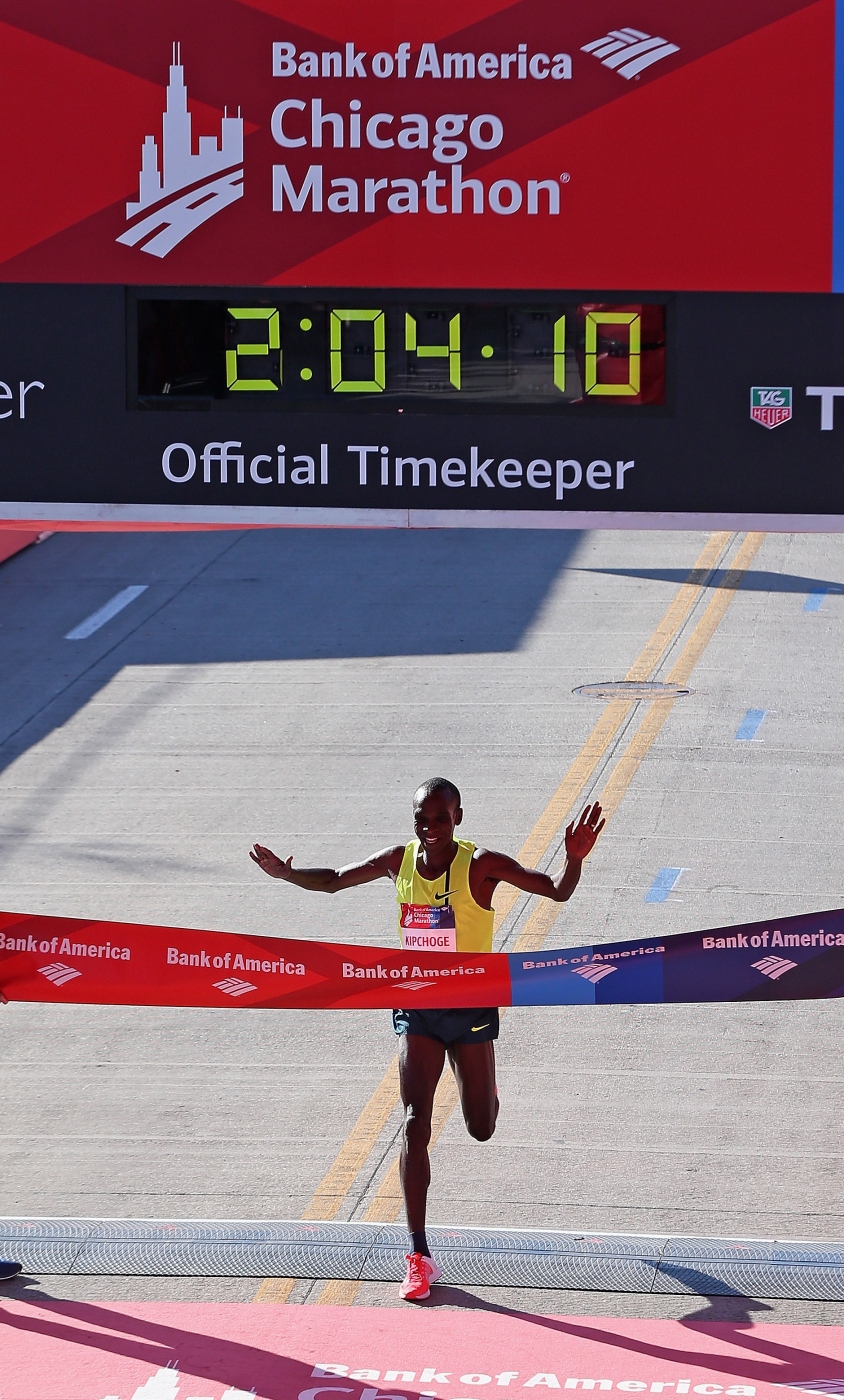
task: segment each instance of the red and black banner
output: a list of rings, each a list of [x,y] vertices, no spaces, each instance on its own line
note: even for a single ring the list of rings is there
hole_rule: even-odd
[[[835,214],[835,0],[749,0],[680,7],[668,0],[576,0],[556,9],[541,0],[437,0],[421,5],[284,0],[0,1],[0,175],[0,518],[12,521],[377,526],[663,524],[690,514],[725,527],[835,528],[844,511],[837,433],[844,431],[844,369],[834,230],[844,251],[844,221]]]

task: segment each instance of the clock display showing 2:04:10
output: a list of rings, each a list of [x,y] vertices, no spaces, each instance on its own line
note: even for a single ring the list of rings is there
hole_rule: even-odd
[[[138,396],[145,406],[176,407],[176,401],[195,397],[229,401],[230,407],[343,408],[386,403],[424,410],[476,403],[492,407],[576,405],[591,402],[632,406],[665,403],[665,305],[656,303],[558,302],[532,303],[472,302],[461,305],[408,301],[367,305],[358,291],[356,300],[272,303],[260,295],[251,300],[141,300],[138,304]]]

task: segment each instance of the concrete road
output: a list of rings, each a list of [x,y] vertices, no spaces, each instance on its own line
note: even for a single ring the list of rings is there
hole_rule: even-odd
[[[267,531],[172,535],[57,535],[0,566],[0,904],[9,909],[384,943],[393,939],[394,898],[387,884],[324,899],[266,880],[246,858],[254,838],[305,864],[342,863],[409,835],[409,798],[419,779],[443,771],[464,789],[467,836],[514,853],[522,847],[603,715],[602,703],[573,695],[574,686],[624,676],[650,642],[703,550],[726,567],[745,537],[681,533],[460,531],[417,533]],[[447,1114],[434,1153],[431,1222],[844,1239],[840,1005],[808,1004],[574,1009],[509,1012],[500,1037],[501,1123],[485,1146],[469,1141],[456,1113]],[[575,800],[614,793],[615,810],[578,891],[555,924],[539,925],[534,901],[519,900],[497,934],[507,948],[529,928],[549,946],[690,929],[839,906],[844,708],[839,680],[844,604],[844,539],[770,535],[761,542],[734,597],[693,577],[651,673],[664,678],[692,645],[691,691],[630,761],[647,707],[631,708]],[[11,1005],[2,1009],[3,1117],[0,1214],[288,1217],[306,1212],[397,1049],[387,1014],[177,1011]],[[335,1214],[342,1220],[388,1205],[399,1111],[391,1109]],[[131,584],[147,591],[84,641],[64,634]],[[255,1284],[209,1282],[202,1296],[251,1296]],[[542,865],[555,866],[566,815],[542,849]]]

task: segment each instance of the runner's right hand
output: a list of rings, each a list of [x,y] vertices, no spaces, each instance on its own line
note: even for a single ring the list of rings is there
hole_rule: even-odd
[[[279,858],[268,848],[256,843],[249,853],[251,859],[268,875],[274,878],[288,879],[292,868],[292,856],[283,861]]]

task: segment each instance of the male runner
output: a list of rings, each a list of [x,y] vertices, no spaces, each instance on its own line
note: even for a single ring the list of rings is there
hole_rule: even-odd
[[[388,847],[363,862],[336,869],[293,869],[292,856],[283,861],[257,842],[249,855],[265,873],[308,890],[332,893],[388,876],[395,883],[403,945],[412,929],[438,929],[447,948],[467,953],[491,951],[494,915],[491,898],[500,881],[561,903],[569,899],[579,882],[582,865],[604,825],[598,802],[586,807],[576,825],[570,823],[565,832],[566,864],[555,876],[524,867],[511,857],[454,838],[463,817],[460,793],[454,784],[442,777],[428,780],[417,789],[413,799],[414,842]],[[407,1272],[399,1296],[416,1302],[426,1299],[441,1273],[431,1257],[425,1233],[427,1194],[430,1182],[429,1144],[434,1095],[447,1055],[457,1082],[464,1119],[471,1137],[486,1142],[494,1132],[499,1106],[496,1086],[494,1044],[499,1032],[499,1008],[393,1011],[393,1028],[400,1037],[400,1090],[405,1112],[400,1160],[400,1175],[411,1241]]]

